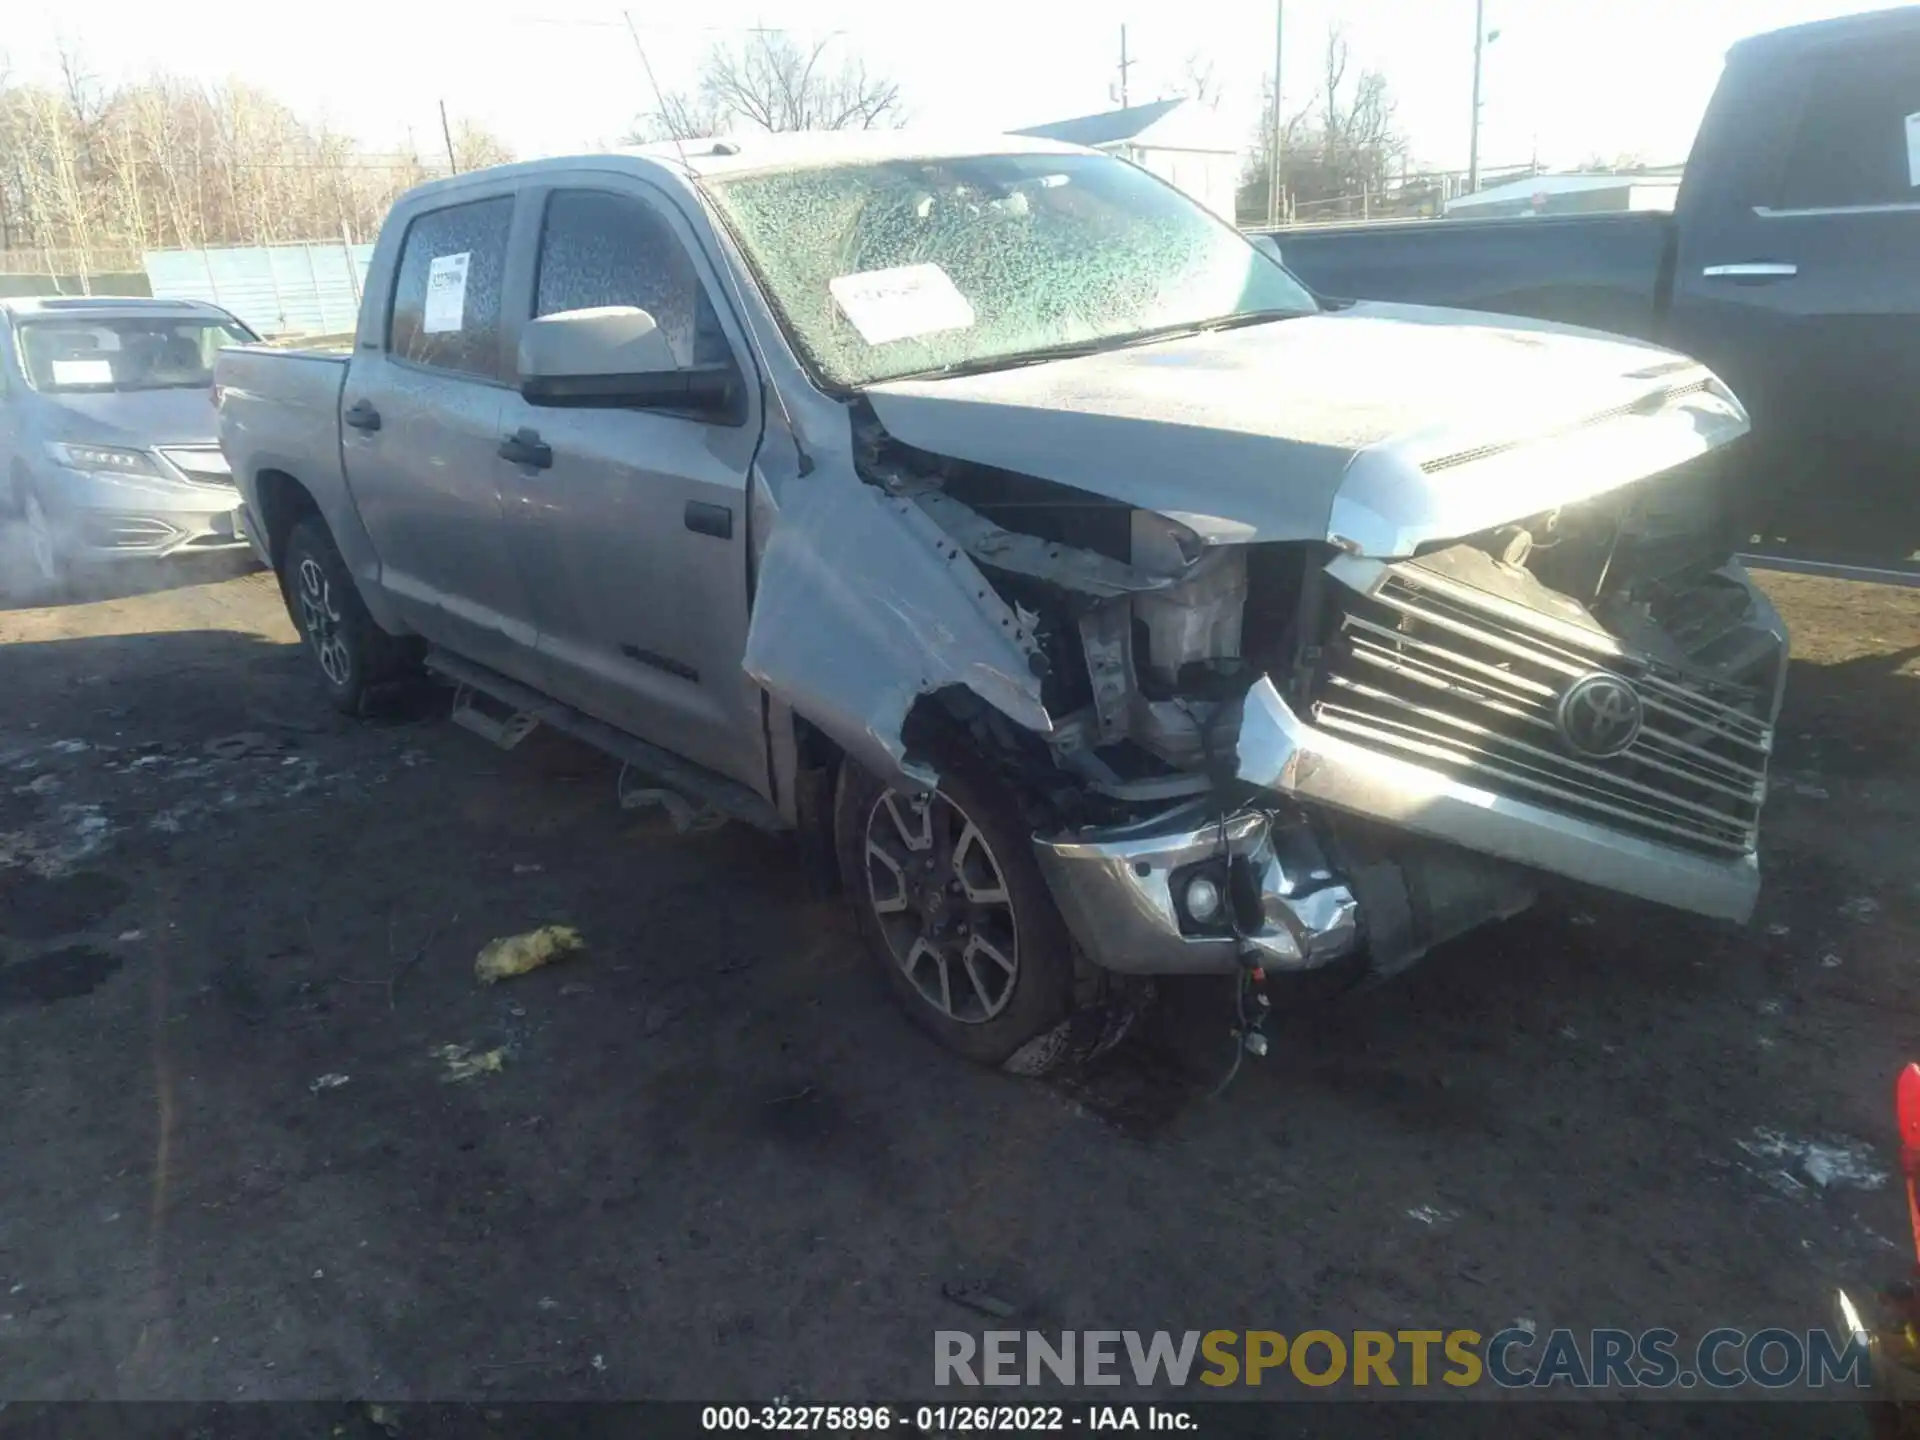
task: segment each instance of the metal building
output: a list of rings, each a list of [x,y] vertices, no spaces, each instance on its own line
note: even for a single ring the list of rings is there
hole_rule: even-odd
[[[144,266],[154,297],[204,300],[221,305],[267,338],[349,334],[356,326],[362,287],[373,252],[372,244],[347,246],[344,241],[317,241],[254,247],[156,251],[144,252]]]
[[[1240,161],[1238,148],[1215,112],[1189,99],[1178,97],[1016,130],[1014,134],[1081,145],[1121,156],[1168,181],[1231,223],[1235,218]]]

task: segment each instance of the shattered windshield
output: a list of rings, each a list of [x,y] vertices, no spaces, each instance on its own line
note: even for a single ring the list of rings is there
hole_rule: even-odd
[[[1104,156],[1026,154],[870,163],[712,179],[707,188],[746,252],[789,334],[828,384],[847,388],[929,371],[988,368],[1056,347],[1120,343],[1148,331],[1263,314],[1310,312],[1316,304],[1300,285],[1229,226],[1187,197],[1127,161]]]

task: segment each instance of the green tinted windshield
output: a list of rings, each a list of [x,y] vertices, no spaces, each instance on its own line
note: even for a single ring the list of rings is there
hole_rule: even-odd
[[[1104,156],[1024,154],[857,164],[711,179],[709,192],[747,254],[790,336],[827,383],[846,388],[950,366],[977,367],[1054,346],[1115,341],[1150,330],[1251,313],[1312,311],[1315,302],[1289,274],[1200,205],[1127,161]]]

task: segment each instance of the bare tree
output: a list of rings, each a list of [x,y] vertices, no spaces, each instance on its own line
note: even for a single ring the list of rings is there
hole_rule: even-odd
[[[661,97],[657,108],[641,116],[631,138],[646,140],[696,138],[744,126],[770,132],[894,128],[905,120],[899,83],[871,73],[861,56],[836,54],[836,35],[804,45],[783,30],[754,29],[743,40],[715,43],[702,59],[695,93],[671,92]]]
[[[511,150],[497,137],[470,119],[461,119],[452,126],[452,142],[459,169],[465,171],[508,162],[514,158]]]
[[[718,135],[730,127],[725,113],[700,93],[668,92],[661,96],[659,106],[639,116],[624,138],[627,143],[640,144],[671,140],[688,140]]]
[[[1188,56],[1183,63],[1180,80],[1175,89],[1177,93],[1210,110],[1217,111],[1223,99],[1224,89],[1218,78],[1215,62],[1197,52]]]
[[[1354,76],[1350,50],[1341,26],[1330,26],[1322,56],[1322,83],[1308,104],[1283,123],[1282,183],[1295,207],[1321,219],[1361,213],[1399,177],[1407,152],[1407,142],[1397,123],[1397,107],[1384,74],[1367,67]],[[1263,128],[1242,183],[1240,202],[1243,209],[1265,212],[1272,140]]]
[[[1644,155],[1637,152],[1628,152],[1616,155],[1610,159],[1594,151],[1576,169],[1589,173],[1631,174],[1644,172],[1648,167]]]
[[[0,247],[36,252],[35,265],[56,276],[138,266],[142,250],[299,240],[338,240],[343,227],[371,234],[396,194],[433,173],[411,149],[377,155],[323,126],[309,125],[270,94],[243,84],[209,87],[161,74],[137,83],[101,87],[91,76],[77,50],[63,48],[52,85],[24,84],[0,65]],[[512,158],[504,143],[468,119],[453,128],[464,169]]]
[[[1270,78],[1263,83],[1260,116],[1244,166],[1236,205],[1242,213],[1261,216],[1263,222],[1268,212],[1267,199],[1271,175],[1273,88]],[[1282,117],[1281,136],[1283,194],[1295,198],[1300,192],[1295,181],[1296,158],[1309,148],[1317,149],[1317,140],[1309,143],[1312,130],[1310,118],[1317,107],[1317,97]]]
[[[63,37],[57,45],[56,58],[63,93],[70,113],[76,124],[85,131],[98,119],[100,106],[98,87],[79,47],[70,39]]]

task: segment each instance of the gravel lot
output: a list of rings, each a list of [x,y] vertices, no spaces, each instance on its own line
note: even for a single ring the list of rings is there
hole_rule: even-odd
[[[781,842],[733,828],[681,837],[660,813],[620,811],[610,762],[545,734],[504,755],[444,721],[445,697],[426,688],[371,724],[336,720],[311,688],[270,577],[225,569],[129,576],[118,598],[0,612],[0,1398],[902,1398],[930,1390],[933,1330],[992,1324],[943,1298],[943,1285],[980,1282],[1035,1328],[1502,1328],[1821,1326],[1834,1283],[1868,1284],[1903,1270],[1906,1222],[1891,1168],[1891,1076],[1919,1047],[1916,706],[1920,595],[1792,578],[1768,581],[1795,630],[1796,659],[1767,830],[1767,890],[1751,927],[1727,929],[1597,897],[1561,903],[1454,946],[1394,985],[1278,1024],[1273,1052],[1215,1101],[1204,1093],[1228,1057],[1223,994],[1208,985],[1176,991],[1153,1034],[1096,1074],[1047,1084],[976,1071],[938,1051],[893,1013],[837,906],[807,900]],[[474,984],[471,961],[485,940],[555,921],[579,926],[587,952],[492,990]],[[500,1072],[449,1083],[446,1045],[503,1052]],[[1830,1406],[1809,1433],[1852,1433]]]

